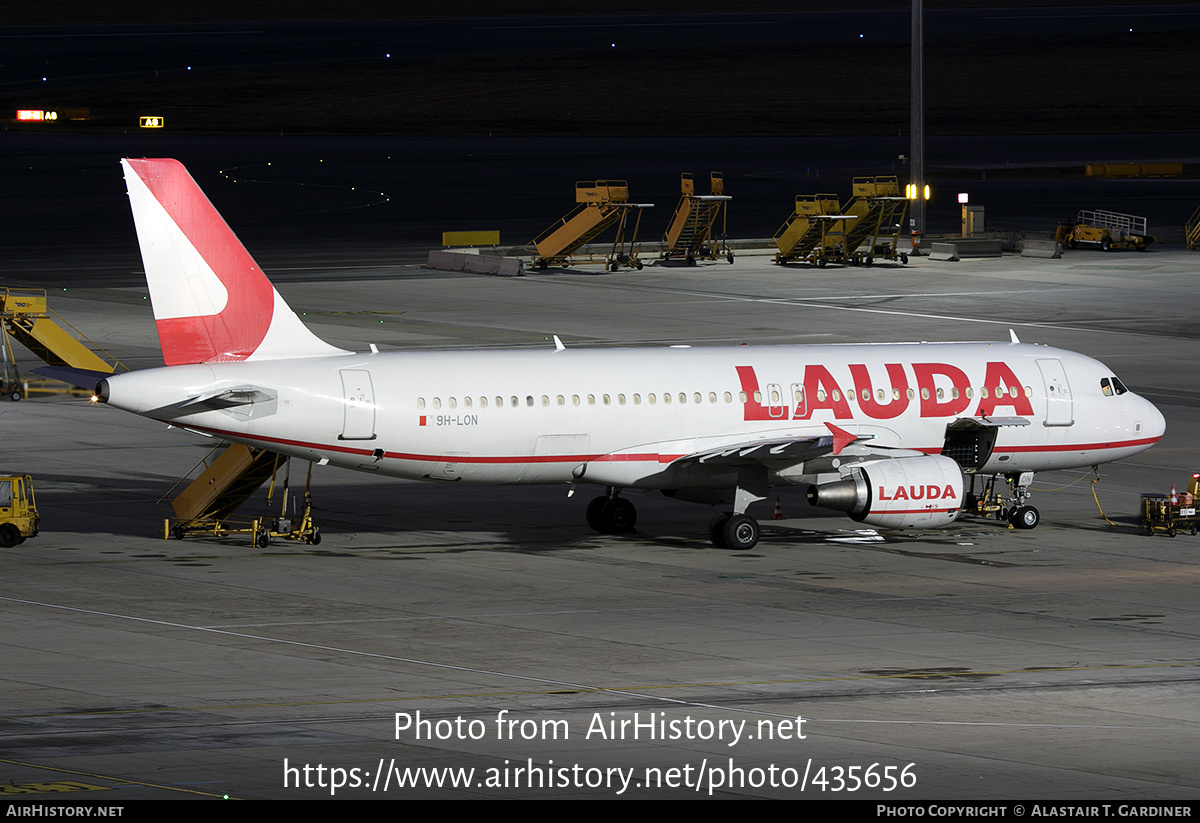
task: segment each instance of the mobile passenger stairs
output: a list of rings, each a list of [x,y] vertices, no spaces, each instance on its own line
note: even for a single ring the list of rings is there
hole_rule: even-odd
[[[642,269],[636,238],[642,210],[654,204],[629,203],[628,183],[623,180],[598,180],[576,182],[576,208],[532,241],[526,248],[534,253],[531,265],[544,270],[550,265],[561,266],[600,262],[615,272],[624,267]],[[580,250],[613,225],[617,227],[611,250],[601,258],[591,254],[579,255]]]
[[[774,260],[783,266],[792,261],[813,261],[818,254],[816,249],[823,248],[826,234],[833,221],[837,220],[840,207],[837,195],[833,194],[796,195],[793,213],[772,238],[779,250]]]
[[[271,451],[235,443],[215,447],[193,468],[193,472],[203,466],[198,476],[181,491],[175,492],[187,478],[182,479],[159,502],[161,508],[168,500],[173,517],[164,518],[162,537],[180,539],[194,535],[223,537],[238,534],[248,535],[252,545],[265,549],[273,539],[287,539],[315,545],[321,541],[320,533],[312,518],[311,505],[311,462],[306,476],[303,507],[297,519],[294,500],[289,501],[287,472],[282,483],[282,496],[279,513],[272,516],[270,509],[279,471],[290,466],[288,457]],[[263,516],[258,517],[238,517],[234,515],[268,479],[270,483]],[[292,512],[288,511],[288,503],[292,502]]]
[[[1200,207],[1198,207],[1185,226],[1185,236],[1187,249],[1193,251],[1200,248]]]
[[[898,180],[893,176],[853,178],[852,198],[844,208],[839,206],[836,195],[797,195],[793,214],[777,233],[774,239],[779,250],[774,261],[782,266],[794,261],[823,267],[830,262],[845,265],[872,265],[877,259],[907,263],[907,254],[899,252],[899,239],[908,200],[900,195]]]
[[[734,256],[725,239],[726,235],[727,205],[732,198],[724,194],[723,175],[719,172],[711,172],[710,177],[710,195],[696,195],[692,173],[681,174],[681,197],[669,226],[664,236],[664,247],[660,255],[663,260],[684,260],[688,266],[695,265],[697,260],[716,260],[723,257],[733,264]],[[718,219],[722,222],[720,234],[714,239],[713,231]]]
[[[48,308],[46,290],[2,288],[0,292],[0,357],[3,361],[2,387],[4,396],[16,401],[36,392],[90,394],[76,391],[66,384],[44,378],[21,379],[11,345],[14,339],[48,365],[107,373],[124,370],[123,366],[100,349],[69,323]]]

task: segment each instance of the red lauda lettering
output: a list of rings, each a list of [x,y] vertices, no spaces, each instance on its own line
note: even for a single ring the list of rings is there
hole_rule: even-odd
[[[898,486],[893,495],[889,497],[884,486],[879,486],[878,499],[882,501],[903,500],[927,500],[950,499],[956,496],[952,485],[946,485],[944,489],[937,485],[930,484],[925,486],[916,485],[904,486]]]
[[[849,367],[861,408],[866,415],[875,419],[892,419],[903,413],[908,405],[908,383],[902,364],[885,364],[892,391],[885,391],[886,395],[891,398],[888,403],[879,403],[874,397],[872,383],[866,365],[852,363]]]
[[[921,398],[920,411],[921,417],[947,417],[959,414],[966,409],[970,402],[966,392],[971,383],[966,374],[960,369],[952,365],[932,363],[914,363],[912,366]],[[949,379],[953,390],[943,394],[949,398],[943,402],[937,398],[937,379],[939,375]]]
[[[988,362],[984,384],[987,390],[987,397],[981,397],[975,416],[992,416],[998,407],[1011,407],[1017,416],[1034,416],[1029,398],[1024,395],[1020,382],[1007,364],[1003,362]],[[1003,394],[997,391],[998,387],[1003,387]]]
[[[756,397],[760,397],[758,379],[752,366],[736,366],[736,370],[738,374],[742,392],[746,397],[743,407],[745,421],[755,421],[777,419],[771,417],[768,410]]]
[[[829,372],[824,366],[814,364],[806,366],[804,382],[804,390],[806,405],[802,412],[798,409],[793,419],[810,419],[815,411],[821,409],[828,409],[832,411],[835,419],[853,419],[845,397]]]

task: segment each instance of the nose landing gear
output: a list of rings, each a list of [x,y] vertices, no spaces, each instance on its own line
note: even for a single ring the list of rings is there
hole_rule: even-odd
[[[994,475],[988,477],[981,494],[977,495],[975,491],[976,474],[971,476],[971,487],[964,503],[964,511],[970,514],[986,517],[994,514],[997,519],[1008,522],[1012,528],[1026,530],[1036,528],[1040,522],[1040,514],[1037,508],[1025,502],[1033,495],[1029,488],[1034,476],[1033,471],[1003,476],[1004,482],[1009,486],[1007,496],[996,488],[1000,476]]]

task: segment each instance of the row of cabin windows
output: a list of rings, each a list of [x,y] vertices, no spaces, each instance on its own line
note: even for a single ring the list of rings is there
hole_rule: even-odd
[[[553,404],[558,407],[587,405],[594,406],[599,402],[603,406],[631,404],[637,406],[643,403],[643,395],[636,393],[627,398],[624,393],[615,395],[571,395],[569,399],[563,395],[556,395]],[[487,408],[492,403],[496,408],[525,406],[534,407],[539,404],[539,399],[527,394],[523,399],[515,395],[506,398],[502,396],[473,398],[469,396],[461,398],[463,408]],[[705,395],[700,392],[690,394],[690,402],[701,406],[707,398],[708,404],[733,403],[734,396],[726,390],[721,396],[711,391]],[[675,402],[686,405],[689,401],[689,393],[680,392],[674,395],[665,392],[660,396],[653,393],[646,394],[645,401],[648,405],[656,405],[660,400],[665,406]],[[960,398],[959,388],[946,390],[938,387],[932,396],[929,388],[921,388],[920,395],[923,400],[929,400],[933,395],[939,401]],[[997,397],[1009,396],[1016,397],[1023,391],[1025,397],[1032,397],[1032,389],[1028,386],[1023,387],[999,385],[993,388]],[[779,406],[782,402],[780,391],[774,389],[769,392],[768,405]],[[460,401],[455,396],[445,399],[446,408],[456,409]],[[795,404],[803,403],[803,390],[797,387],[793,392]],[[430,402],[432,409],[442,409],[443,398],[433,397]],[[549,408],[552,404],[550,396],[540,395],[540,406]],[[887,401],[888,395],[884,389],[878,389],[876,395],[879,402]],[[754,391],[754,402],[761,405],[764,399],[763,391]],[[816,392],[817,402],[825,403],[827,396],[823,389]],[[989,396],[989,387],[979,387],[978,396],[985,399]],[[833,402],[840,402],[843,395],[836,388],[831,394]],[[972,400],[977,392],[969,387],[965,389],[965,398]],[[745,391],[737,393],[738,401],[743,404],[749,401]],[[417,398],[417,409],[426,409],[426,398]],[[906,393],[907,399],[914,400],[918,393],[910,387]],[[892,388],[891,401],[900,400],[900,390]],[[862,401],[871,401],[870,390],[862,389]],[[853,393],[847,393],[846,400],[853,399]]]
[[[636,393],[627,398],[626,394],[608,395],[571,395],[569,399],[563,395],[555,396],[553,404],[559,407],[588,405],[593,407],[599,403],[605,406],[616,404],[622,406],[630,404],[637,406],[643,403],[642,395]],[[479,408],[486,408],[491,404],[498,408],[506,406],[515,407],[521,406],[532,407],[538,405],[539,401],[535,396],[527,395],[522,399],[517,396],[488,398],[484,395],[478,398],[464,397],[461,401],[464,408],[471,408],[477,404]],[[668,405],[676,400],[683,405],[689,402],[689,394],[681,392],[676,395],[665,393],[661,396],[661,403]],[[706,397],[699,392],[691,394],[691,403],[702,404]],[[656,405],[660,399],[658,395],[651,393],[646,395],[645,402],[650,405]],[[447,408],[457,408],[460,400],[454,396],[445,400]],[[431,404],[432,409],[441,409],[443,401],[440,397],[432,397]],[[540,401],[541,407],[550,407],[552,403],[549,395],[541,395]],[[720,402],[716,392],[708,392],[707,399],[711,405]],[[724,391],[723,400],[726,404],[733,403],[733,394]],[[418,409],[426,409],[426,399],[420,396],[417,400]],[[739,392],[739,402],[747,402],[746,392]],[[761,392],[755,392],[756,401],[761,402]]]

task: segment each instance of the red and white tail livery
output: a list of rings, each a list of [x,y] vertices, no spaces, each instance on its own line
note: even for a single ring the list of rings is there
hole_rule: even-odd
[[[171,159],[127,159],[122,161],[165,364],[169,365],[285,358],[345,353],[321,341],[301,323],[179,161]]]
[[[1008,505],[1013,526],[1037,526],[1038,511],[1026,503],[1029,482],[1037,471],[1087,466],[1137,454],[1164,434],[1164,418],[1152,404],[1132,392],[1102,363],[1074,352],[1017,342],[712,348],[572,349],[347,353],[321,341],[304,328],[178,161],[123,160],[166,367],[106,377],[97,387],[98,397],[111,405],[188,429],[350,469],[438,482],[594,484],[605,489],[587,508],[588,525],[605,534],[633,530],[637,513],[623,489],[655,489],[675,498],[725,507],[708,528],[715,545],[743,550],[756,544],[760,527],[746,509],[777,485],[801,485],[812,504],[846,512],[855,520],[885,528],[936,527],[954,521],[968,504],[976,479],[1001,475],[1012,482]]]

